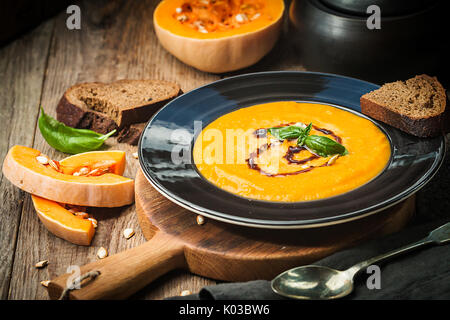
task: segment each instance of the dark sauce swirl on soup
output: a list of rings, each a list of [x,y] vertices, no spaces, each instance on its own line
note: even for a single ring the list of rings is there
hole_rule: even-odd
[[[295,175],[308,172],[318,167],[324,167],[333,165],[327,162],[319,166],[310,166],[301,170],[296,171],[292,172],[280,173],[272,174],[265,171],[256,163],[256,159],[264,152],[268,150],[272,147],[272,143],[267,143],[269,144],[264,144],[255,151],[250,153],[249,157],[246,161],[249,168],[257,171],[266,176],[273,177],[281,177]],[[316,159],[320,158],[320,156],[313,153],[310,150],[303,146],[289,146],[287,151],[283,158],[285,158],[289,164],[298,165],[304,165],[309,162]],[[337,143],[342,143],[342,138],[338,136],[332,131],[325,128],[320,128],[313,125],[313,128],[318,131],[333,138]],[[268,131],[266,128],[261,128],[254,131],[253,134],[256,138],[266,138]],[[300,160],[294,159],[295,154],[299,153],[304,150],[307,150],[311,152],[312,156]],[[295,124],[295,121],[287,124],[283,124],[275,127],[282,127],[289,126]]]

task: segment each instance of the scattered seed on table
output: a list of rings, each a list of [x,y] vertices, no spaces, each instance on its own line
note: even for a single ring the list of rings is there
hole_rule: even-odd
[[[183,290],[180,294],[180,296],[186,296],[191,294],[192,292],[188,290]]]
[[[50,280],[43,280],[45,281],[41,281],[40,284],[45,287],[48,287],[50,282]]]
[[[36,268],[43,268],[48,265],[48,260],[44,260],[40,261],[37,263],[35,265]]]
[[[199,225],[203,225],[206,221],[204,217],[200,215],[197,215],[197,219],[196,217],[197,223]]]
[[[126,239],[130,239],[135,233],[135,231],[131,228],[126,228],[123,232],[123,234]]]
[[[108,256],[108,252],[107,251],[104,247],[100,247],[97,252],[97,257],[100,259],[106,258]]]

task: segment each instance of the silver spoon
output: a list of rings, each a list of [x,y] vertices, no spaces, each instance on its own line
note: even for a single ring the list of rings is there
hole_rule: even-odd
[[[404,253],[409,252],[423,246],[432,244],[439,245],[450,242],[450,222],[434,230],[425,238],[416,242],[367,260],[357,264],[344,271],[340,271],[323,266],[311,265],[297,267],[289,270],[282,273],[272,280],[271,285],[273,291],[280,295],[291,298],[300,299],[334,299],[343,297],[349,294],[353,291],[353,279],[360,271],[372,265]]]

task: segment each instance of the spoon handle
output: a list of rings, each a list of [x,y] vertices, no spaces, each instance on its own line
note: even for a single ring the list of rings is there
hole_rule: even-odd
[[[351,279],[362,270],[366,268],[371,265],[382,262],[386,260],[411,251],[426,245],[433,244],[434,242],[428,236],[418,241],[382,254],[361,262],[351,267],[345,271]]]
[[[399,248],[366,260],[351,267],[345,271],[351,279],[359,272],[367,267],[376,263],[382,262],[388,259],[399,255],[416,249],[426,245],[433,244],[444,244],[450,242],[450,222],[449,222],[434,230],[430,232],[428,236],[418,241],[413,243]]]

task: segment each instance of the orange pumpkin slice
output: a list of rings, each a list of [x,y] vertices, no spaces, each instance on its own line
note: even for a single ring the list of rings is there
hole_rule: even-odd
[[[10,149],[3,163],[3,173],[6,178],[23,190],[38,196],[61,203],[94,207],[118,207],[134,203],[134,180],[118,175],[123,172],[125,155],[120,156],[120,151],[115,151],[104,158],[97,152],[76,155],[60,162],[52,161],[52,165],[44,164],[40,161],[41,152],[31,148],[16,145]],[[109,165],[115,164],[105,171],[97,170],[97,174],[85,175],[77,175],[69,174],[73,170],[86,166],[92,166],[99,162],[95,160],[108,161]],[[102,167],[109,168],[107,165]]]
[[[83,168],[87,168],[91,171],[95,169],[101,168],[108,168],[110,173],[113,173],[118,175],[122,175],[125,170],[126,163],[126,159],[125,152],[121,151],[95,151],[78,154],[68,157],[64,159],[59,162],[61,169],[64,174],[72,175],[76,172]]]
[[[84,219],[76,216],[59,204],[59,203],[36,196],[32,194],[32,200],[38,216],[41,221],[48,230],[55,235],[74,244],[81,245],[90,245],[92,239],[95,233],[95,229],[90,220]]]

